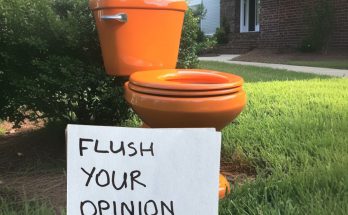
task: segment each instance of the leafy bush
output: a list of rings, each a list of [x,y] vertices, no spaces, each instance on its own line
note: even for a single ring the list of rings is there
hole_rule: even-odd
[[[198,63],[198,55],[206,50],[211,48],[215,46],[216,42],[215,38],[209,38],[204,35],[200,28],[200,21],[204,18],[206,11],[202,5],[197,9],[193,11],[190,7],[185,15],[184,23],[183,28],[180,45],[178,62],[177,67],[180,68],[193,68],[197,67]]]
[[[333,28],[334,9],[333,6],[332,1],[322,0],[318,0],[317,4],[311,9],[307,10],[308,17],[307,17],[309,25],[310,32],[308,36],[302,40],[302,42],[300,45],[300,51],[305,52],[309,52],[326,50]]]
[[[10,1],[0,0],[0,92],[1,96],[0,111],[0,118],[8,117],[18,123],[25,117],[38,118],[46,118],[68,122],[85,123],[112,124],[121,122],[129,116],[130,112],[122,97],[122,88],[116,86],[114,78],[105,75],[97,36],[92,15],[85,0],[18,0]]]
[[[225,16],[222,20],[222,23],[220,28],[217,28],[215,35],[218,44],[227,44],[229,42],[230,26],[228,22],[226,17]]]
[[[195,16],[192,10],[193,9],[188,9],[188,10],[185,15],[183,29],[182,31],[180,47],[179,52],[179,56],[178,60],[177,67],[182,68],[190,68],[195,67],[198,63],[198,55],[197,57],[198,49],[198,42],[197,44],[198,32],[200,31],[199,24],[199,17]]]
[[[213,48],[216,46],[217,42],[217,41],[215,36],[211,37],[209,37],[205,36],[203,41],[202,42],[198,42],[198,54],[208,53],[209,52],[213,51]]]
[[[90,124],[114,124],[122,122],[129,117],[131,113],[123,98],[122,81],[115,78],[109,77],[105,74],[94,19],[88,6],[88,1],[84,0],[14,0],[10,1],[0,0],[0,114],[0,118],[7,118],[18,123],[25,118],[37,119],[42,118],[67,122]],[[203,39],[198,43],[199,21],[203,13],[194,14],[190,9],[186,14],[178,65],[182,68],[191,68],[197,65],[197,53],[214,42]]]

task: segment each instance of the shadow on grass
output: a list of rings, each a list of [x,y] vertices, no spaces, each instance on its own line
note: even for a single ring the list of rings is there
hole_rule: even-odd
[[[244,78],[245,82],[249,83],[256,82],[284,81],[297,80],[319,79],[329,79],[334,77],[321,75],[307,73],[303,73],[284,70],[261,67],[248,66],[232,64],[219,62],[209,61],[201,61],[199,67],[203,69],[208,69],[231,73],[238,75]]]

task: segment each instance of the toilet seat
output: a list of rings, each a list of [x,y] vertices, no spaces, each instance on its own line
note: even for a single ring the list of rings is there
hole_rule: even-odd
[[[193,69],[195,70],[187,69],[168,69],[166,70],[154,70],[138,72],[133,73],[130,77],[129,82],[134,86],[153,89],[163,90],[186,91],[215,91],[239,88],[243,85],[244,80],[240,77],[229,73],[225,73],[216,71]]]
[[[212,96],[216,96],[230,94],[236,93],[242,90],[244,88],[240,87],[237,87],[229,89],[215,90],[198,91],[197,89],[196,91],[190,90],[192,91],[184,90],[169,90],[152,88],[139,86],[129,82],[128,82],[124,85],[130,89],[136,92],[141,93],[152,95],[162,96],[183,97],[197,97]]]

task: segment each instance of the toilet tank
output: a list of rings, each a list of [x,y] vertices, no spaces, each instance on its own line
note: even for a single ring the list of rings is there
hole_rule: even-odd
[[[105,67],[108,74],[114,76],[130,76],[133,72],[160,69],[174,69],[176,65],[184,16],[187,6],[185,0],[90,0],[89,6],[93,13],[95,18]]]

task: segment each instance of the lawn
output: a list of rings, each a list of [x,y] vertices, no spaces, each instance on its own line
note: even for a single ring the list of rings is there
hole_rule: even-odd
[[[311,60],[313,61],[305,60],[295,60],[287,61],[286,64],[293,65],[305,66],[314,67],[332,68],[337,69],[348,69],[348,59],[344,60]]]
[[[248,95],[248,105],[238,119],[223,130],[223,141],[222,160],[237,165],[241,163],[255,169],[257,176],[254,180],[235,187],[233,192],[224,200],[220,202],[220,215],[245,214],[348,214],[348,83],[348,79],[330,77],[247,66],[235,65],[213,62],[202,62],[199,67],[203,68],[229,72],[243,76],[246,82],[244,87]],[[51,207],[43,202],[27,202],[19,205],[14,203],[8,198],[0,198],[0,214],[53,214]]]
[[[244,77],[246,82],[245,89],[249,98],[248,106],[234,124],[224,129],[223,134],[223,160],[237,163],[241,162],[248,162],[257,169],[258,176],[256,180],[237,188],[227,199],[221,202],[220,213],[224,215],[231,214],[348,214],[348,168],[348,79],[340,79],[296,73],[290,73],[278,70],[240,66],[209,62],[203,62],[200,67],[236,73]]]

